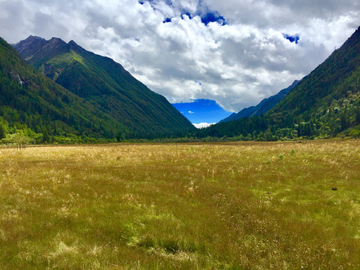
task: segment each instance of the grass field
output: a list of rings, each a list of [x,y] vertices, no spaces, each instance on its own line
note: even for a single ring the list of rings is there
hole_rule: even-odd
[[[124,144],[116,145],[60,147],[34,147],[21,150],[0,148],[0,269],[360,269],[360,140],[324,141],[296,143],[259,143],[128,145]]]

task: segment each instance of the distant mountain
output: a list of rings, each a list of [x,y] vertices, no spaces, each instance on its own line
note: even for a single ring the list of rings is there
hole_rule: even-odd
[[[222,123],[237,120],[245,117],[258,116],[259,116],[266,113],[267,112],[280,102],[299,82],[298,80],[295,80],[291,86],[282,90],[278,93],[268,98],[263,99],[258,105],[249,107],[242,110],[240,112],[231,114],[230,116],[220,121],[220,123]]]
[[[360,136],[360,26],[355,32],[339,49],[334,51],[326,60],[307,76],[300,81],[277,105],[262,116],[246,117],[233,121],[222,123],[188,134],[190,136],[203,138],[208,136],[227,137],[241,136],[246,139],[269,140],[284,138],[305,137],[309,138],[316,137],[322,138],[347,135],[352,136]]]
[[[20,53],[21,57],[49,78],[67,89],[77,96],[89,102],[100,111],[113,118],[120,124],[126,127],[130,133],[145,136],[152,136],[158,134],[186,131],[194,128],[191,123],[162,96],[151,91],[143,84],[137,80],[119,64],[109,58],[100,56],[87,51],[78,45],[73,41],[66,43],[58,38],[54,38],[47,40],[37,37],[31,36],[15,45],[15,49]]]

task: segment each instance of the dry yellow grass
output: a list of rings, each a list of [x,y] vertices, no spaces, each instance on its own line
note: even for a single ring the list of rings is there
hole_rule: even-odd
[[[350,140],[346,141],[325,141],[294,143],[257,143],[128,145],[124,144],[95,146],[37,147],[21,150],[0,148],[0,264],[2,269],[356,269],[360,267],[360,141]]]

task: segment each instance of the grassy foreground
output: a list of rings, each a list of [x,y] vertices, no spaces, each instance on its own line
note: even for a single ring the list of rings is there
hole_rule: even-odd
[[[0,149],[0,269],[360,269],[360,140],[294,143],[275,143],[124,145],[28,148],[21,151],[14,149]]]

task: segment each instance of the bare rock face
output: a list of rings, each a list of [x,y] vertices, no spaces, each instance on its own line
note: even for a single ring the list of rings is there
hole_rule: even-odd
[[[25,79],[22,79],[19,74],[18,75],[15,71],[11,71],[10,73],[13,80],[17,81],[21,86],[27,86],[29,83],[29,81]]]
[[[37,48],[44,46],[46,44],[46,40],[40,37],[30,35],[27,39],[26,39],[14,45],[14,48],[22,55],[23,55],[25,60],[26,60],[32,56],[32,52]]]

